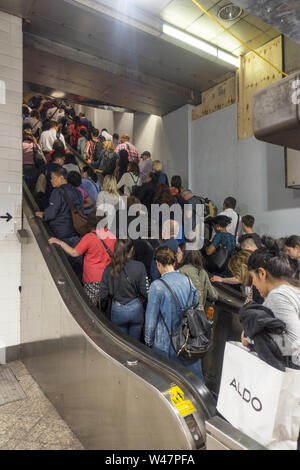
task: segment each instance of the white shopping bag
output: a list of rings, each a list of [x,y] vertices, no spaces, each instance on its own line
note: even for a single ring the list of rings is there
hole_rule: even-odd
[[[221,383],[217,406],[219,413],[229,422],[235,427],[264,446],[267,446],[272,441],[279,402],[280,395],[285,373],[278,370],[259,359],[256,355],[251,353],[239,343],[226,342],[223,365]]]

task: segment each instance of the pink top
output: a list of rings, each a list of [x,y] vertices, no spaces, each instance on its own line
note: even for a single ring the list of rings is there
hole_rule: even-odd
[[[22,144],[23,152],[23,164],[26,165],[34,165],[33,150],[33,148],[35,145],[40,152],[42,150],[38,144],[33,144],[33,142],[28,140],[24,140]]]
[[[89,197],[88,193],[83,189],[80,187],[75,188],[80,191],[82,194],[84,200]]]

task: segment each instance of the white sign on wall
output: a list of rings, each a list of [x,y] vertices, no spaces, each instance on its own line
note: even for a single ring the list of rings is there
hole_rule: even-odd
[[[15,207],[13,203],[6,202],[1,200],[0,205],[0,241],[2,238],[3,240],[6,235],[13,234],[15,231],[14,219],[15,217]]]

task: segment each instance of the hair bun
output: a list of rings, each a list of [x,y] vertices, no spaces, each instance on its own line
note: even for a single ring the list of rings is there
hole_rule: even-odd
[[[274,256],[279,256],[283,253],[282,252],[277,242],[274,238],[267,236],[263,236],[262,239],[262,243],[269,252],[271,254]]]

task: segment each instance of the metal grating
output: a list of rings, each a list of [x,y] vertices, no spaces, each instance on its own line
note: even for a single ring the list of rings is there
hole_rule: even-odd
[[[25,393],[19,383],[12,371],[9,368],[1,366],[0,369],[0,406],[12,402],[18,401],[27,398]]]

